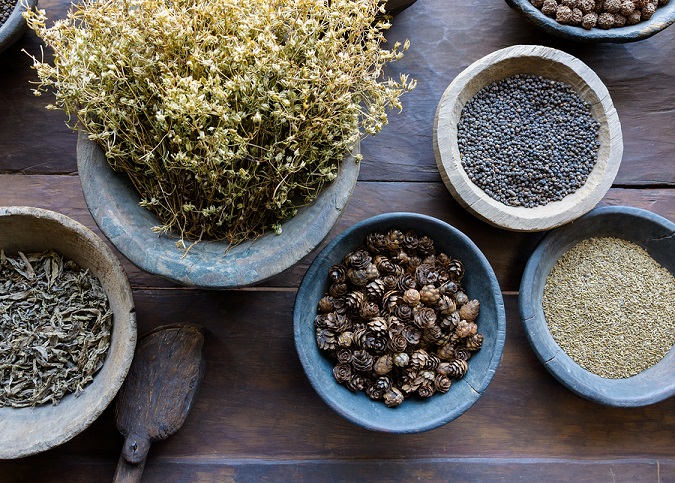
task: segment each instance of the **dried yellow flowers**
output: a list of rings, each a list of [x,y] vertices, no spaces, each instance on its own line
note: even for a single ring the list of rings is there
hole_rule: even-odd
[[[407,46],[396,42],[389,51],[382,48],[387,21],[380,19],[378,0],[105,0],[83,2],[73,6],[67,17],[47,29],[44,11],[27,12],[27,23],[55,52],[53,65],[33,59],[40,81],[36,94],[53,88],[56,96],[55,106],[77,120],[71,126],[83,129],[104,148],[112,168],[127,173],[141,195],[141,204],[154,212],[160,221],[157,231],[174,233],[187,240],[224,239],[234,244],[255,237],[269,229],[281,231],[281,221],[295,214],[298,208],[314,200],[324,184],[336,178],[340,161],[362,134],[376,134],[387,122],[386,107],[402,108],[398,97],[416,84],[403,75],[398,81],[383,78],[383,66],[401,57]]]

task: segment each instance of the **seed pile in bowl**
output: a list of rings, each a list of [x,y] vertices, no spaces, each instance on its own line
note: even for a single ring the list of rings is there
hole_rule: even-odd
[[[602,377],[614,379],[632,377],[659,362],[675,343],[675,312],[672,305],[675,300],[675,277],[657,262],[639,245],[625,240],[611,237],[585,239],[570,249],[556,262],[545,283],[542,305],[550,333],[559,346],[581,367]]]
[[[21,252],[13,259],[0,250],[0,407],[31,407],[46,403],[57,404],[68,393],[79,394],[93,379],[95,373],[102,367],[111,339],[112,316],[107,297],[98,279],[71,261],[67,261],[53,251],[26,255]]]
[[[341,263],[331,267],[328,274],[329,289],[318,305],[318,314],[315,319],[316,340],[319,348],[335,361],[333,372],[336,380],[352,391],[363,391],[374,400],[380,400],[390,407],[399,406],[408,395],[428,396],[449,391],[453,378],[462,378],[467,373],[470,356],[482,346],[483,335],[477,332],[478,301],[469,299],[462,286],[465,268],[462,262],[444,253],[436,253],[433,240],[426,235],[418,236],[415,232],[393,229],[385,233],[371,233],[366,238],[364,246],[346,255]]]
[[[12,13],[17,3],[17,0],[0,0],[0,26],[6,22],[9,17]]]
[[[533,5],[538,8],[546,15],[554,18],[558,23],[581,26],[587,30],[596,27],[607,29],[629,25],[634,25],[651,18],[659,6],[667,4],[669,0],[530,0]]]
[[[532,208],[560,200],[583,186],[597,161],[599,124],[592,116],[590,107],[568,84],[532,75],[519,74],[488,85],[476,93],[463,108],[458,125],[458,145],[462,166],[470,180],[492,198],[506,205]]]

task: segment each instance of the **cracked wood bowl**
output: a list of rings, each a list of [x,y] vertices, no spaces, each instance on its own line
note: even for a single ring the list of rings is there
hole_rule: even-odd
[[[621,379],[604,378],[581,367],[568,356],[555,341],[549,332],[542,306],[543,291],[548,275],[558,259],[571,248],[583,240],[594,237],[617,237],[633,242],[645,249],[651,257],[675,275],[675,223],[648,211],[627,206],[599,207],[569,225],[551,231],[540,242],[528,260],[521,282],[519,296],[520,315],[530,344],[536,355],[548,371],[562,384],[580,396],[604,405],[622,407],[634,407],[652,404],[675,395],[675,346],[655,365],[634,376]]]

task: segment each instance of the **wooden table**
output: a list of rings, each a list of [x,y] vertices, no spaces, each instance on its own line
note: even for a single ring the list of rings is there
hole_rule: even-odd
[[[497,49],[516,44],[541,44],[565,50],[587,62],[608,86],[622,123],[625,147],[622,165],[613,187],[600,204],[637,206],[675,220],[675,26],[645,41],[622,45],[587,45],[567,43],[539,33],[499,0],[421,0],[395,18],[388,38],[412,41],[405,58],[389,67],[389,74],[410,73],[419,83],[416,90],[403,98],[404,111],[390,115],[390,123],[377,137],[362,142],[364,158],[356,191],[327,240],[354,223],[384,211],[411,211],[435,216],[457,227],[475,241],[491,263],[502,287],[507,311],[507,338],[502,361],[487,392],[465,415],[443,427],[422,434],[393,435],[370,432],[343,420],[318,397],[305,377],[295,351],[292,335],[292,310],[297,287],[316,251],[282,274],[259,286],[231,291],[195,291],[140,272],[119,253],[134,289],[140,334],[162,324],[180,322],[203,324],[207,329],[205,351],[208,367],[200,395],[184,427],[167,441],[153,445],[145,471],[145,481],[347,481],[354,480],[555,481],[675,481],[675,398],[644,408],[622,409],[604,407],[576,396],[552,378],[535,357],[526,340],[517,309],[518,287],[523,268],[541,234],[514,233],[491,227],[468,214],[449,196],[435,165],[432,146],[432,123],[437,102],[452,79],[473,61]],[[63,213],[99,232],[84,203],[76,170],[75,135],[64,124],[64,113],[44,110],[50,98],[32,96],[30,82],[37,78],[23,49],[39,57],[41,46],[31,31],[0,58],[0,205],[34,205]],[[58,448],[20,460],[0,462],[0,481],[106,481],[112,477],[122,443],[110,407],[90,428]],[[64,17],[68,0],[40,0],[50,18]]]

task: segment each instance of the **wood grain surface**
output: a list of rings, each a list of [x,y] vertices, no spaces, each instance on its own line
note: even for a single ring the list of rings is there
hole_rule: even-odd
[[[410,38],[411,46],[403,59],[387,68],[391,77],[407,72],[419,81],[417,89],[403,98],[403,112],[391,111],[390,123],[378,136],[362,141],[363,160],[359,181],[344,212],[319,249],[345,228],[369,216],[388,211],[413,211],[437,217],[464,231],[479,247],[493,266],[503,292],[507,311],[507,335],[503,358],[489,389],[465,415],[445,426],[423,434],[393,435],[370,432],[343,420],[318,397],[304,375],[293,344],[292,312],[296,289],[318,249],[281,274],[260,285],[242,290],[214,291],[188,289],[140,271],[118,253],[133,287],[140,335],[161,325],[179,322],[204,326],[207,369],[196,403],[182,428],[167,440],[152,444],[143,481],[464,481],[583,481],[594,482],[675,481],[675,398],[644,408],[608,408],[578,397],[558,383],[537,360],[527,342],[517,309],[517,292],[525,262],[543,234],[515,233],[492,227],[466,212],[446,190],[435,164],[432,140],[433,115],[442,93],[455,76],[474,61],[498,49],[517,44],[542,44],[569,52],[590,66],[608,87],[622,123],[624,154],[619,174],[599,205],[627,205],[645,208],[675,221],[675,62],[675,26],[636,44],[573,44],[545,35],[523,20],[501,0],[419,0],[395,18],[387,37],[392,41]],[[0,54],[0,205],[27,205],[47,208],[66,214],[100,234],[84,203],[75,161],[76,135],[65,126],[63,113],[42,107],[53,100],[49,95],[33,96],[30,82],[36,79],[24,50],[41,57],[40,42],[29,32],[12,49]],[[0,482],[56,481],[111,481],[123,443],[110,406],[88,429],[62,446],[31,457],[0,462]],[[50,17],[64,17],[70,2],[66,0],[40,0]]]

